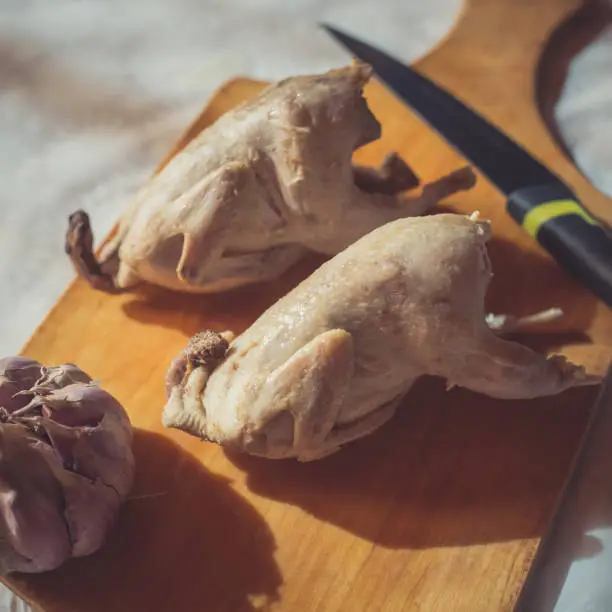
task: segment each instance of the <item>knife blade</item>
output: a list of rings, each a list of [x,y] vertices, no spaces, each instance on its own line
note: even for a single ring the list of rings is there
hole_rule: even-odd
[[[456,97],[414,69],[388,54],[330,25],[320,24],[331,36],[360,61],[369,64],[382,84],[418,115],[486,176],[506,197],[506,209],[509,215],[550,254],[565,271],[609,306],[612,306],[612,231],[589,211],[567,185],[507,134],[500,130],[474,109],[470,108]]]
[[[588,422],[568,477],[547,532],[543,537],[515,605],[514,612],[551,612],[563,604],[563,588],[572,563],[584,554],[585,545],[592,536],[587,532],[598,527],[608,526],[612,520],[612,463],[609,458],[612,438],[612,364],[610,364]],[[606,595],[598,597],[592,584],[583,598],[590,603],[583,609],[596,610],[610,610],[610,603]],[[600,607],[594,606],[597,599]]]

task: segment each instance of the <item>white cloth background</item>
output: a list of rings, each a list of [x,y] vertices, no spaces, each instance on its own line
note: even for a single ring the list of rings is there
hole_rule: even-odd
[[[129,198],[214,91],[225,80],[239,74],[270,80],[301,72],[323,71],[346,62],[349,57],[315,25],[323,19],[381,44],[408,62],[430,49],[451,26],[460,7],[459,0],[129,0],[0,0],[0,355],[17,352],[74,276],[62,248],[67,215],[78,207],[89,211],[98,241],[109,231]],[[556,112],[561,131],[580,166],[599,188],[612,195],[612,28],[608,28],[574,59]],[[598,565],[592,560],[579,563],[564,595],[563,609],[579,612],[584,586],[593,595],[595,575],[608,589],[611,564]],[[6,591],[0,594],[0,611],[21,611],[21,603]],[[612,601],[612,594],[602,593],[601,602]],[[610,611],[609,604],[589,611]],[[600,558],[609,559],[609,545]]]

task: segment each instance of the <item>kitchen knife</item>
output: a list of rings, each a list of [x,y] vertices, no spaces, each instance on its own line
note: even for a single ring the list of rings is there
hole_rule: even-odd
[[[612,231],[589,212],[565,183],[508,136],[482,116],[416,70],[370,45],[326,24],[322,24],[323,28],[359,60],[370,65],[380,81],[473,164],[507,197],[506,211],[529,234],[538,241],[565,270],[608,305],[612,306]]]
[[[610,526],[612,519],[612,464],[609,459],[612,436],[612,365],[610,365],[598,398],[592,411],[576,457],[547,533],[543,537],[515,606],[514,612],[551,612],[559,606],[564,607],[563,596],[563,587],[572,564],[588,551],[589,531]],[[595,583],[584,586],[583,604],[582,610],[600,611],[612,609],[610,602],[602,592],[607,592],[607,587],[596,589]],[[568,608],[575,612],[575,608]]]

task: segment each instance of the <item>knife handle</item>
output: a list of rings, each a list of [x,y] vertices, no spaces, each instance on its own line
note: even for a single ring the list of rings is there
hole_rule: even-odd
[[[562,185],[552,184],[520,189],[510,194],[506,206],[508,213],[528,233],[537,240],[566,271],[609,306],[612,307],[612,234],[609,228],[592,216],[569,189]]]

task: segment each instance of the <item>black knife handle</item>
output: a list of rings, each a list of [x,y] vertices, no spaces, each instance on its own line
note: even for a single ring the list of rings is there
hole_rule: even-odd
[[[506,206],[508,213],[528,233],[537,240],[566,271],[608,305],[612,307],[612,234],[609,228],[590,214],[571,191],[562,184],[551,184],[520,189],[510,194]]]

